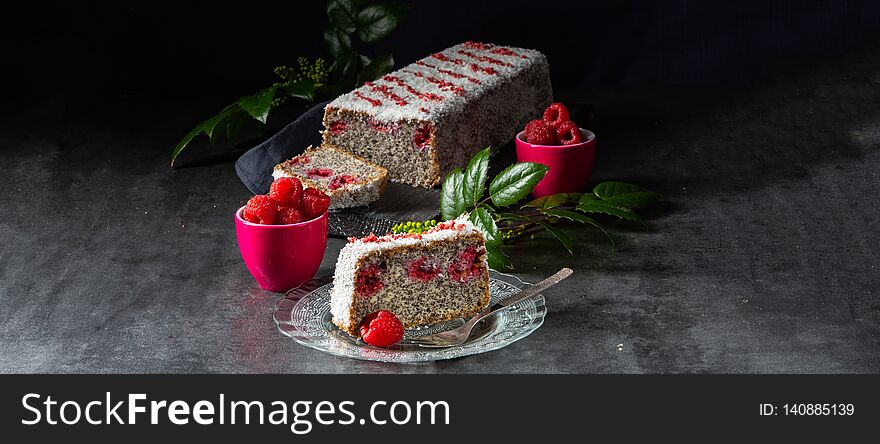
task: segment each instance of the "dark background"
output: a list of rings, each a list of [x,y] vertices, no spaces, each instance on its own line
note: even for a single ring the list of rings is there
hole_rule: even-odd
[[[874,37],[880,25],[876,1],[598,1],[564,2],[450,0],[441,2],[406,2],[413,7],[409,18],[388,38],[363,50],[373,54],[393,52],[399,67],[438,49],[469,39],[540,49],[550,58],[553,84],[560,95],[628,85],[664,86],[758,81],[772,60],[797,57],[809,64],[809,59],[838,55]],[[146,96],[181,100],[213,98],[212,106],[220,106],[271,83],[273,66],[293,63],[298,55],[313,57],[326,55],[320,33],[327,22],[323,1],[249,2],[157,2],[135,1],[104,3],[80,2],[19,2],[3,15],[4,74],[12,74],[1,94],[28,102],[47,97],[66,97],[80,102]]]

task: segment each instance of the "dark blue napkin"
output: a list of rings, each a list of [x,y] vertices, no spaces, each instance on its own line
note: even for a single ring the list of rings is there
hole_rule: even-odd
[[[325,106],[328,102],[323,102],[311,108],[294,121],[290,123],[270,138],[244,153],[235,163],[236,172],[247,188],[254,194],[267,194],[272,181],[272,170],[279,163],[301,153],[310,145],[318,146],[321,142],[320,132],[323,128],[322,120]]]

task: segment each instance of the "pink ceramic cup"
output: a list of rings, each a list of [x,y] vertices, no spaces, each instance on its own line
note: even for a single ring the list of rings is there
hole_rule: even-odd
[[[235,214],[235,222],[238,244],[243,259],[248,269],[260,287],[268,291],[283,292],[301,285],[314,277],[322,261],[326,247],[328,235],[328,216],[326,212],[318,218],[301,223],[285,225],[263,225],[247,222],[241,218],[242,206]]]
[[[552,194],[583,191],[589,181],[594,164],[596,143],[596,136],[591,131],[580,128],[586,140],[579,144],[559,146],[551,146],[531,144],[525,141],[524,131],[517,134],[515,142],[518,161],[540,163],[550,167],[544,178],[537,184],[532,193],[534,197],[540,197]]]

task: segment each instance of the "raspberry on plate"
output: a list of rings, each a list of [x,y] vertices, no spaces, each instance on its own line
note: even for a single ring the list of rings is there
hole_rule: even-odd
[[[543,120],[547,122],[548,125],[555,129],[565,122],[571,120],[570,114],[567,108],[561,103],[555,102],[546,108],[543,115]]]
[[[298,178],[288,177],[281,177],[273,181],[270,187],[269,196],[273,198],[279,205],[287,207],[293,207],[298,206],[303,192],[303,187],[301,182]]]
[[[525,134],[526,142],[538,145],[558,145],[558,141],[556,131],[552,128],[544,120],[533,120],[525,126]]]
[[[559,142],[563,145],[570,145],[584,142],[583,132],[573,121],[565,121],[557,129],[557,134]]]
[[[404,330],[403,325],[399,319],[391,312],[386,310],[382,310],[366,315],[361,324],[359,330],[362,339],[368,344],[379,347],[388,347],[398,342],[403,338]]]
[[[292,207],[282,207],[278,213],[276,220],[277,224],[291,224],[303,222],[305,220],[300,210],[296,208]]]
[[[249,214],[244,219],[250,221],[247,217],[251,217],[259,222],[259,224],[273,224],[278,211],[278,206],[275,200],[267,195],[255,195],[248,201],[243,212]]]
[[[300,205],[300,209],[306,219],[310,220],[322,215],[322,214],[328,210],[330,203],[330,198],[326,194],[315,188],[308,188],[304,190],[302,200]]]

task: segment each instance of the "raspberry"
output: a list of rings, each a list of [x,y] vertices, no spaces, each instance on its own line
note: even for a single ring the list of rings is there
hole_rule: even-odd
[[[278,213],[276,217],[276,222],[279,224],[291,224],[303,222],[304,220],[302,213],[297,208],[291,207],[282,207]]]
[[[299,179],[290,177],[280,177],[271,184],[269,194],[279,205],[287,207],[298,205],[303,193],[303,187],[301,182]]]
[[[544,120],[533,120],[526,125],[525,132],[526,142],[539,145],[557,145],[558,143],[557,136],[555,130],[548,125]]]
[[[420,126],[415,130],[413,138],[413,144],[420,149],[424,149],[430,147],[431,137],[431,131],[430,127],[426,126]]]
[[[382,269],[379,264],[368,264],[360,267],[355,284],[355,292],[359,297],[366,298],[370,298],[371,297],[384,288],[385,284],[381,279]]]
[[[382,310],[366,315],[359,328],[362,339],[368,344],[379,347],[388,347],[398,342],[403,338],[404,330],[403,325],[399,319],[391,312],[386,310]]]
[[[559,140],[562,145],[570,145],[584,142],[583,135],[579,127],[573,121],[564,121],[557,129],[557,135]]]
[[[333,177],[330,182],[328,187],[331,191],[339,188],[341,188],[347,184],[355,183],[358,179],[355,177],[348,175],[338,175]]]
[[[255,216],[250,213],[246,209],[242,211],[242,215],[241,216],[245,221],[256,224],[259,224],[260,222],[259,218]]]
[[[562,103],[553,103],[545,109],[543,116],[543,120],[547,122],[548,125],[555,129],[564,122],[570,120],[570,114],[567,108]]]
[[[265,195],[255,195],[246,204],[244,212],[247,213],[255,219],[261,224],[273,224],[278,210],[277,202],[269,196]]]
[[[469,246],[462,250],[453,262],[449,266],[447,272],[450,279],[461,283],[465,283],[482,274],[482,268],[481,263],[477,261],[477,256],[485,251],[479,250],[473,246]]]
[[[333,175],[333,171],[329,169],[321,168],[314,168],[309,170],[308,169],[307,174],[311,177],[329,177]]]
[[[437,264],[429,261],[427,257],[423,256],[410,263],[407,267],[408,274],[413,280],[424,282],[428,281],[436,277],[440,273],[441,269]]]
[[[328,210],[330,202],[330,198],[325,194],[319,190],[314,188],[307,188],[303,193],[300,209],[304,217],[308,220],[318,217]]]

